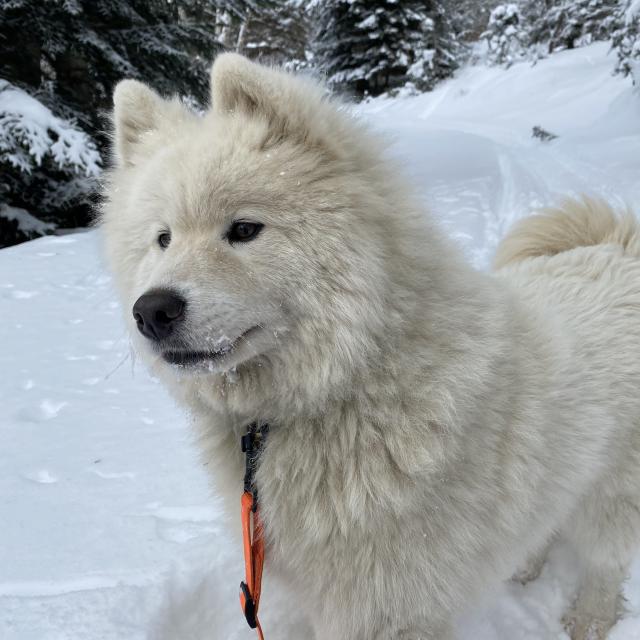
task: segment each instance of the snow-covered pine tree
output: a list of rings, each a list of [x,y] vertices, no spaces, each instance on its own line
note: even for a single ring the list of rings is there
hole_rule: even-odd
[[[550,38],[549,31],[549,25],[546,19],[547,15],[553,7],[565,0],[517,0],[517,3],[521,17],[522,27],[524,35],[523,41],[527,47],[526,57],[532,60],[536,60],[548,54],[548,42]]]
[[[606,40],[610,38],[615,26],[615,17],[620,0],[520,0],[520,10],[526,26],[529,46],[540,54],[583,46],[597,40]]]
[[[251,58],[265,62],[293,66],[297,68],[306,64],[306,51],[308,40],[308,20],[304,9],[297,0],[282,0],[275,2],[262,4],[259,11],[253,10],[247,11],[243,19],[244,34],[237,51]]]
[[[0,16],[0,36],[3,40],[3,58],[0,76],[29,91],[36,92],[39,99],[62,116],[72,116],[93,131],[102,127],[100,109],[109,107],[112,87],[123,76],[144,79],[165,93],[181,92],[205,102],[208,91],[206,66],[220,48],[215,38],[215,25],[205,11],[213,3],[203,0],[47,0],[12,0],[3,6]],[[195,8],[200,9],[206,19],[196,19]]]
[[[357,0],[327,0],[316,3],[316,30],[313,45],[317,65],[327,74],[328,82],[335,88],[346,89],[360,95],[368,94],[377,95],[390,88],[400,86],[406,81],[408,69],[415,61],[415,50],[422,50],[423,32],[422,24],[426,18],[425,14],[411,15],[396,2]]]
[[[100,156],[95,144],[88,135],[69,122],[54,116],[52,112],[36,99],[4,80],[0,80],[0,186],[0,247],[7,246],[53,230],[55,225],[36,219],[29,211],[46,211],[75,206],[92,187],[92,180],[100,173]]]
[[[481,39],[483,33],[486,29],[491,11],[496,5],[496,0],[443,0],[443,5],[447,14],[452,22],[459,40],[464,43],[476,42]]]
[[[467,47],[460,42],[458,30],[460,26],[451,12],[446,2],[442,0],[431,0],[425,4],[429,10],[428,18],[424,25],[426,38],[424,47],[421,53],[422,63],[418,55],[418,60],[409,70],[409,76],[413,79],[417,88],[423,90],[432,89],[437,82],[451,76],[459,66],[467,51]]]
[[[337,88],[350,91],[358,95],[376,95],[411,82],[419,89],[428,89],[439,79],[450,75],[456,67],[460,47],[441,0],[396,2],[398,0],[318,0],[314,5],[314,20],[316,27],[313,37],[312,47],[318,67],[326,73],[330,84]]]
[[[0,60],[0,77],[29,93],[50,110],[54,116],[88,133],[103,153],[108,143],[104,113],[110,106],[112,87],[124,76],[146,80],[164,93],[182,93],[193,97],[195,102],[205,103],[208,93],[207,66],[221,48],[216,37],[215,11],[219,6],[240,16],[252,0],[63,0],[7,0],[0,4],[0,41],[3,45]],[[18,175],[6,184],[1,198],[5,205],[27,209],[43,220],[67,227],[83,226],[89,221],[91,192],[88,181],[78,182],[54,163],[43,160],[30,168],[29,176],[20,187]],[[44,197],[52,189],[24,188],[36,184],[56,185],[57,198]]]
[[[628,0],[622,2],[618,16],[617,25],[612,38],[612,44],[618,55],[618,60],[616,71],[624,75],[631,75],[634,84],[640,85],[640,0]]]
[[[481,36],[487,41],[487,59],[490,64],[504,65],[508,66],[525,57],[527,36],[524,26],[523,18],[518,5],[514,3],[499,5],[492,10],[490,14],[487,29]]]
[[[277,64],[289,63],[295,61],[298,65],[305,60],[305,49],[308,37],[307,31],[308,23],[305,9],[300,0],[178,0],[182,4],[181,11],[193,21],[215,25],[215,38],[225,50],[234,51],[255,59]]]
[[[507,65],[520,58],[536,59],[557,51],[586,45],[594,41],[610,39],[615,29],[617,8],[620,0],[521,0],[498,6],[492,11],[487,30],[483,35],[488,41],[488,58],[490,62]]]
[[[543,27],[548,33],[549,52],[583,46],[597,40],[606,40],[610,38],[613,30],[618,0],[565,0],[551,7],[549,12],[544,16]]]

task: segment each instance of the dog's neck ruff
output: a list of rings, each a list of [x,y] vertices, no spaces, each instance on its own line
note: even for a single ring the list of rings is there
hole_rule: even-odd
[[[267,424],[259,425],[255,422],[248,426],[247,433],[241,437],[241,448],[245,456],[244,490],[241,501],[241,514],[243,537],[243,546],[245,565],[245,581],[240,582],[240,601],[243,613],[250,627],[257,630],[259,640],[265,640],[258,617],[258,613],[264,558],[264,541],[262,525],[259,512],[258,492],[255,483],[255,472],[259,456],[264,446],[269,427]]]

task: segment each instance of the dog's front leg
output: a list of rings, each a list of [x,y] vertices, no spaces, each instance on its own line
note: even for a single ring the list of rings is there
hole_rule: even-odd
[[[435,624],[421,621],[401,625],[395,624],[371,624],[362,619],[362,624],[358,624],[353,615],[340,621],[338,615],[330,620],[322,621],[316,618],[313,622],[315,640],[322,640],[330,638],[334,640],[454,640],[453,627],[448,623],[439,623]]]
[[[405,629],[385,630],[375,636],[376,640],[455,640],[451,626],[447,625],[442,625],[435,629],[433,627],[429,628],[426,626],[413,627]]]
[[[333,638],[336,640],[419,640],[454,640],[454,635],[451,627],[447,625],[436,630],[428,630],[425,628],[395,629],[385,629],[373,636],[365,635],[351,636],[353,635],[328,635],[329,632],[335,634],[335,630],[328,632],[324,626],[315,627],[314,636],[315,640],[322,640],[326,638]]]

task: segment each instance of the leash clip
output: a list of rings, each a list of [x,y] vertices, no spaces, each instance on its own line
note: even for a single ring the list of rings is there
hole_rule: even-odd
[[[240,592],[241,604],[245,617],[250,628],[255,629],[257,626],[257,617],[256,613],[255,602],[252,597],[247,584],[243,581],[240,582]]]

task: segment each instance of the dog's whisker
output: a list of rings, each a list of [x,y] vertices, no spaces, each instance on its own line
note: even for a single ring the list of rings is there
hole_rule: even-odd
[[[116,366],[103,377],[103,380],[107,380],[114,374],[130,359],[132,360],[132,366],[134,361],[133,355],[131,350],[116,364]]]

